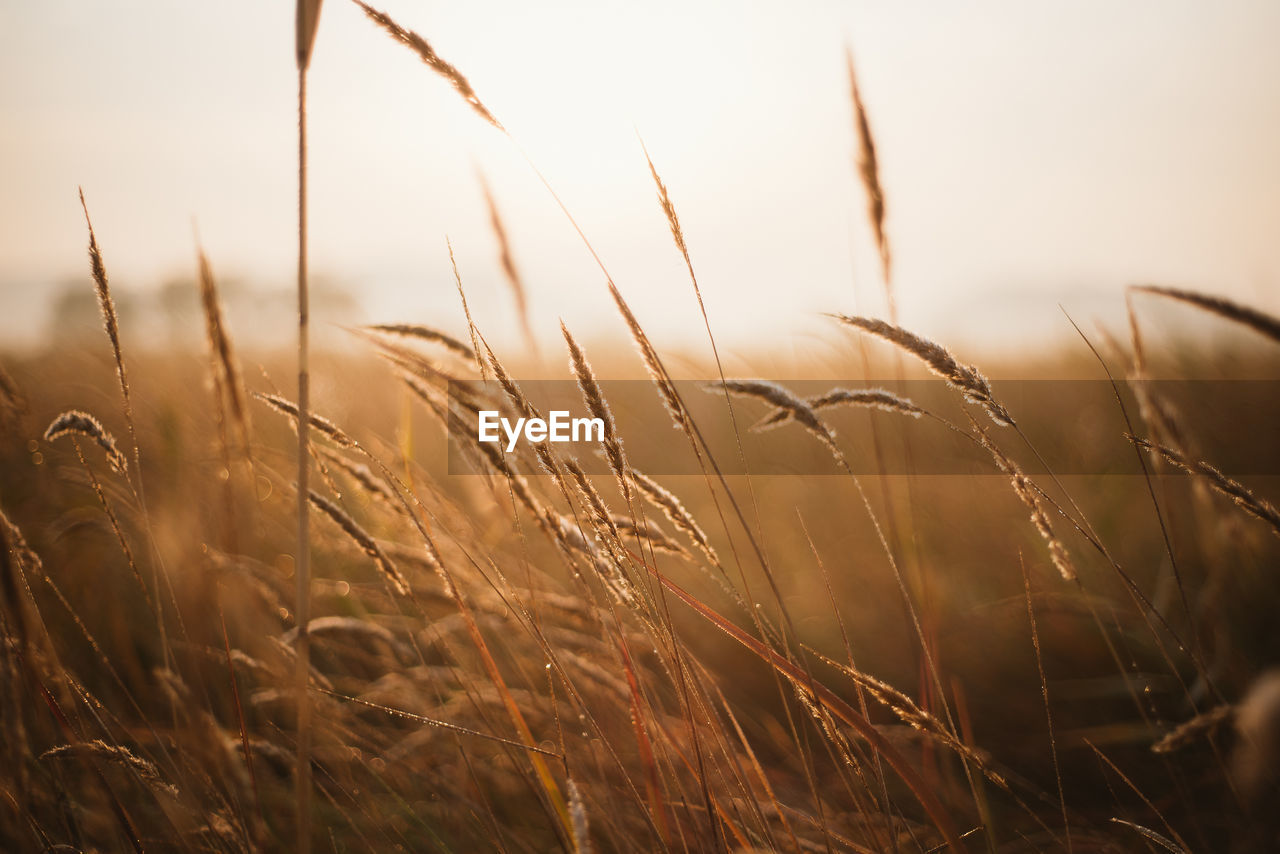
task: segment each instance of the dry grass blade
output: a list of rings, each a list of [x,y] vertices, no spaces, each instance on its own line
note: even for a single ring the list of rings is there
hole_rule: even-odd
[[[1236,712],[1236,706],[1225,703],[1180,724],[1152,745],[1151,750],[1155,753],[1172,753],[1202,738],[1207,737],[1233,722]]]
[[[849,677],[859,688],[864,689],[871,698],[885,706],[904,724],[922,735],[947,747],[976,766],[985,777],[1005,791],[1010,791],[1010,785],[1002,773],[993,766],[990,757],[956,737],[944,722],[922,708],[904,692],[876,677],[817,653],[820,659]]]
[[[1167,446],[1132,435],[1126,435],[1135,445],[1159,456],[1180,470],[1195,475],[1203,476],[1214,490],[1229,498],[1243,510],[1268,524],[1276,535],[1280,537],[1280,512],[1267,501],[1257,496],[1243,484],[1229,477],[1207,462],[1187,460],[1182,454]]]
[[[672,524],[692,540],[695,544],[714,565],[719,566],[720,562],[706,535],[693,517],[676,496],[647,476],[632,470],[632,477],[639,490],[655,506],[660,509]]]
[[[177,788],[163,779],[154,764],[138,756],[123,746],[109,744],[101,740],[94,740],[85,742],[59,745],[46,751],[40,755],[40,759],[58,759],[86,757],[105,760],[124,766],[137,774],[142,781],[155,791],[162,791],[175,797],[179,794]]]
[[[389,362],[401,372],[423,380],[436,380],[457,386],[466,386],[471,393],[475,393],[474,385],[410,347],[401,345],[378,335],[367,329],[352,329],[352,333],[371,342],[378,356]]]
[[[403,512],[391,487],[383,478],[376,474],[366,465],[352,462],[339,453],[327,448],[321,448],[320,453],[327,461],[348,475],[367,494],[383,502],[396,512]]]
[[[595,564],[601,578],[621,602],[634,605],[634,587],[624,573],[628,558],[621,542],[619,531],[603,500],[576,460],[568,460],[566,466],[572,477],[583,504],[590,511],[589,520],[598,541],[608,555],[608,560],[597,558]]]
[[[650,172],[656,186],[659,200],[674,240],[686,263],[691,268],[691,263],[684,234],[676,211],[671,201],[667,187],[661,178],[646,148],[641,142]]]
[[[341,508],[312,490],[309,494],[311,503],[341,527],[344,532],[369,556],[397,593],[407,595],[410,590],[408,582],[373,538],[361,527]]]
[[[227,332],[215,281],[210,264],[203,250],[198,250],[198,261],[201,298],[206,320],[206,334],[212,357],[212,366],[216,385],[221,388],[235,424],[243,452],[247,455],[250,449],[250,431],[241,373]]]
[[[311,748],[313,735],[311,727],[312,703],[308,693],[310,649],[307,630],[311,605],[310,522],[309,482],[310,470],[310,377],[308,241],[307,166],[307,70],[319,20],[320,0],[297,0],[296,39],[298,78],[297,98],[298,158],[297,346],[297,451],[295,593],[296,620],[301,627],[297,641],[297,658],[294,682],[296,716],[295,833],[297,854],[310,854],[313,830],[311,818],[312,778]]]
[[[829,712],[864,738],[895,772],[915,797],[952,850],[958,853],[965,850],[959,841],[959,835],[952,820],[933,791],[921,778],[904,756],[895,749],[868,720],[822,683],[815,681],[799,666],[728,620],[654,568],[648,570],[673,595],[721,631],[753,653],[801,691],[809,694],[814,703]]]
[[[562,321],[561,329],[570,353],[570,365],[576,377],[589,413],[602,421],[604,428],[603,444],[607,461],[618,482],[624,498],[629,501],[631,491],[627,476],[627,466],[611,411],[600,389],[593,372],[580,347]]]
[[[363,327],[369,331],[394,336],[411,338],[441,345],[450,350],[468,359],[474,360],[476,355],[474,350],[455,338],[447,334],[423,325],[413,324],[379,324]]]
[[[308,420],[311,427],[328,437],[340,446],[346,448],[352,448],[357,447],[358,443],[330,421],[313,413],[309,413]],[[298,418],[298,409],[294,404],[278,395],[254,392],[253,396],[273,409],[289,416],[293,419],[296,428]]]
[[[511,288],[522,330],[530,352],[537,354],[536,340],[529,317],[526,290],[523,280],[515,263],[506,229],[495,200],[487,182],[481,173],[479,181],[489,215],[491,228],[498,244],[500,261],[505,276]]]
[[[673,385],[663,369],[655,349],[616,286],[610,281],[608,286],[617,307],[625,320],[634,342],[641,353],[646,370],[657,387],[663,403],[677,426],[691,438],[687,412]]]
[[[312,638],[327,637],[336,638],[346,642],[356,642],[375,641],[390,650],[397,656],[405,660],[410,659],[412,654],[408,647],[396,639],[392,632],[378,624],[366,619],[338,616],[327,616],[311,619],[307,626],[307,632]],[[293,647],[299,630],[295,626],[281,636],[280,641],[288,647]]]
[[[19,570],[25,569],[42,573],[43,564],[38,554],[31,548],[21,530],[5,513],[0,507],[0,529],[6,533],[8,547],[19,562]]]
[[[785,388],[773,382],[754,380],[724,380],[722,388],[732,394],[762,400],[786,412],[789,416],[808,430],[835,452],[837,449],[834,434],[828,426],[822,422],[809,404]],[[722,389],[711,383],[704,389],[711,393],[719,393]]]
[[[880,179],[877,153],[869,122],[858,84],[851,50],[846,49],[846,61],[859,148],[858,171],[868,199],[868,211],[880,257],[891,319],[896,322],[897,316],[896,300],[891,285],[891,253],[885,226],[885,197]]]
[[[920,359],[936,374],[961,391],[967,400],[983,407],[994,421],[1002,426],[1014,426],[1014,421],[1007,411],[995,400],[988,381],[975,367],[962,364],[943,347],[895,325],[877,319],[858,316],[830,315],[839,321],[881,338]]]
[[[625,642],[620,639],[619,647],[627,680],[631,722],[645,775],[645,787],[650,813],[665,845],[671,836],[666,816],[666,806],[654,753],[640,684],[631,655]]]
[[[118,320],[103,260],[89,216],[82,188],[79,195],[90,237],[89,250],[92,275],[104,323],[104,327],[112,347],[118,380],[122,395],[125,416],[133,442],[135,463],[137,462],[139,453],[136,429],[134,423],[127,377],[120,340]]]
[[[1030,574],[1020,556],[1019,564],[1024,580],[1024,587],[1032,644],[1034,650],[1045,713],[1053,768],[1068,851],[1072,850],[1072,837],[1065,791],[1060,767],[1058,746],[1055,731],[1047,677],[1045,673],[1041,644],[1033,600]]]
[[[866,389],[854,390],[837,388],[805,401],[815,412],[846,405],[869,408],[906,415],[915,418],[921,417],[927,411],[885,389]],[[758,431],[774,428],[792,418],[791,410],[780,408],[755,424],[751,429]]]
[[[547,513],[535,496],[526,479],[513,468],[498,443],[479,441],[473,426],[465,421],[454,408],[436,410],[451,435],[470,437],[469,447],[475,448],[483,465],[487,464],[492,470],[503,477],[512,495],[524,505],[539,523],[547,521]],[[437,405],[424,397],[424,402],[433,407]]]
[[[91,272],[103,317],[105,329],[116,357],[120,383],[127,388],[127,382],[124,375],[119,336],[118,321],[105,267],[88,212],[83,190],[80,189],[80,201],[85,214],[90,239],[89,254],[91,265]]]
[[[1013,475],[1013,487],[1015,491],[1031,511],[1031,520],[1046,544],[1052,562],[1064,580],[1074,582],[1077,578],[1077,572],[1066,548],[1056,535],[1042,506],[1026,477],[1019,472]]]
[[[556,757],[561,756],[554,751],[461,726],[445,721],[435,719],[350,696],[322,687],[321,692],[338,699],[388,714],[395,717],[484,739],[495,743],[509,746],[532,753]]]
[[[571,459],[566,462],[566,467],[573,479],[578,490],[586,505],[591,511],[591,517],[594,524],[601,533],[601,538],[610,546],[618,541],[619,535],[613,516],[581,466],[576,460]],[[608,536],[603,536],[606,531]]]
[[[647,370],[657,385],[664,402],[676,425],[687,437],[695,454],[701,461],[702,454],[699,450],[700,437],[695,436],[696,431],[691,418],[655,350],[611,279],[607,282],[616,304],[623,315],[642,354]],[[666,186],[662,180],[642,140],[641,144],[650,172],[658,191],[659,201],[678,249],[685,263],[716,366],[717,377],[722,383],[725,379],[725,373],[683,230]],[[736,416],[730,394],[725,390],[724,397],[740,459],[746,465]]]
[[[69,410],[58,415],[47,429],[44,435],[45,441],[52,442],[67,435],[78,435],[91,439],[104,450],[111,468],[120,474],[127,470],[127,459],[119,450],[113,437],[95,417],[80,410]]]
[[[977,431],[980,443],[990,454],[1000,470],[1010,476],[1012,488],[1017,496],[1031,512],[1031,521],[1046,544],[1053,564],[1065,581],[1077,581],[1077,573],[1066,548],[1056,535],[1040,498],[1040,492],[1017,464],[992,443],[984,433]]]
[[[504,128],[480,100],[468,81],[455,67],[439,56],[428,42],[415,32],[402,28],[386,14],[372,8],[359,0],[353,0],[365,13],[372,20],[398,41],[410,48],[435,72],[446,79],[473,109],[478,114],[494,127],[505,132]]]
[[[613,523],[621,536],[633,538],[656,551],[679,555],[689,554],[681,545],[669,537],[653,521],[648,521],[642,526],[628,517],[616,515],[613,518]]]
[[[1114,823],[1129,827],[1150,841],[1172,854],[1188,854],[1187,850],[1155,831],[1133,822],[1115,817],[1108,819]]]
[[[1268,314],[1223,298],[1180,289],[1148,285],[1131,287],[1133,291],[1158,295],[1195,306],[1205,311],[1246,326],[1274,341],[1280,343],[1280,319]]]
[[[527,398],[484,339],[480,339],[485,351],[485,362],[496,380],[516,409],[528,417],[540,417],[538,411]]]
[[[480,355],[479,333],[470,311],[451,242],[446,239],[449,257],[459,295],[466,319],[476,366],[483,380],[487,379],[487,369]]]

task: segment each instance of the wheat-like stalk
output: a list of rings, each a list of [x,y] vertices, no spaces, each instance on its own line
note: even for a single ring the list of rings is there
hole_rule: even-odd
[[[666,186],[659,174],[642,140],[641,144],[649,169],[657,190],[659,202],[665,216],[674,241],[688,267],[692,270],[692,266],[683,230]]]
[[[482,380],[487,380],[487,368],[480,356],[480,346],[478,330],[470,311],[451,242],[446,237],[446,243],[450,261],[455,280],[458,293],[461,301],[468,327],[475,363]]]
[[[1031,521],[1045,543],[1052,562],[1065,581],[1077,581],[1077,573],[1068,551],[1056,534],[1041,501],[1039,491],[1016,463],[1006,455],[979,430],[978,441],[989,452],[999,469],[1010,477],[1012,487],[1016,495],[1030,511]]]
[[[700,438],[695,436],[696,430],[691,417],[655,350],[611,279],[608,280],[609,288],[642,354],[646,368],[656,385],[676,427],[684,433],[697,457],[701,462]],[[723,382],[726,377],[696,273],[690,255],[684,231],[665,183],[659,174],[642,139],[641,147],[658,193],[658,199],[674,241],[685,263],[714,359],[718,379]],[[725,390],[724,397],[739,454],[745,468],[746,461],[743,453],[738,423],[731,396]]]
[[[817,415],[813,408],[808,403],[777,383],[759,380],[726,380],[721,384],[710,384],[704,390],[711,393],[720,393],[722,389],[732,394],[752,398],[766,402],[783,411],[815,436],[839,456],[834,433]]]
[[[1233,722],[1236,712],[1236,706],[1229,704],[1225,704],[1213,708],[1178,725],[1151,746],[1152,753],[1172,753],[1202,738],[1207,737]]]
[[[372,559],[379,570],[398,594],[407,595],[410,590],[408,582],[372,536],[367,532],[339,506],[313,491],[309,495],[311,504],[320,510],[333,521]]]
[[[118,473],[126,473],[128,466],[127,458],[119,450],[114,438],[95,417],[81,410],[68,410],[58,415],[51,423],[44,434],[45,441],[52,442],[64,436],[77,435],[91,439],[104,450],[111,468]]]
[[[415,324],[378,324],[364,327],[366,330],[391,336],[405,337],[442,345],[447,349],[469,360],[474,360],[477,356],[473,349],[450,335],[423,325]]]
[[[1009,783],[999,771],[993,768],[989,757],[973,747],[959,740],[949,729],[947,724],[921,707],[909,696],[901,690],[882,680],[848,665],[828,660],[831,664],[850,677],[855,684],[866,690],[871,697],[886,707],[905,725],[927,737],[948,747],[974,764],[985,776],[999,787],[1008,791]]]
[[[340,446],[346,448],[353,448],[359,446],[355,440],[330,421],[314,413],[308,413],[308,422],[313,429],[323,434]],[[299,411],[297,405],[278,395],[253,392],[253,397],[277,411],[290,417],[293,421],[296,429],[299,421]]]
[[[611,546],[619,540],[619,533],[613,517],[596,489],[577,460],[570,459],[565,464],[585,504],[591,512],[593,522],[600,530],[608,532],[608,537],[601,537]]]
[[[890,316],[897,323],[896,299],[891,284],[891,252],[885,225],[886,210],[884,193],[880,178],[877,151],[858,83],[851,50],[846,49],[846,62],[859,149],[858,170],[868,201],[868,211],[880,257]]]
[[[415,32],[403,28],[383,12],[376,10],[359,0],[353,0],[365,13],[368,17],[387,32],[392,38],[413,50],[426,65],[449,82],[479,116],[497,129],[505,129],[481,101],[468,81],[457,68],[440,57],[429,43]]]
[[[1280,343],[1280,319],[1268,314],[1221,297],[1180,289],[1150,285],[1132,286],[1133,291],[1161,296],[1195,306],[1205,311],[1246,326],[1274,341]]]
[[[398,640],[390,630],[367,619],[332,615],[312,619],[308,626],[308,632],[313,636],[327,636],[378,641],[400,656],[407,657],[409,653],[405,645]],[[290,645],[296,636],[298,630],[295,626],[279,638],[286,645]]]
[[[118,380],[122,395],[126,417],[135,446],[135,456],[137,449],[136,432],[133,427],[132,411],[127,374],[121,348],[118,319],[103,259],[89,215],[82,188],[79,195],[89,234],[89,253],[92,275],[106,332],[112,348]]]
[[[527,417],[540,417],[538,411],[528,399],[482,336],[480,340],[485,352],[484,360],[495,379],[517,409]]]
[[[524,337],[531,353],[537,355],[537,346],[529,316],[528,301],[524,282],[516,265],[505,226],[490,188],[484,177],[481,173],[478,178],[489,215],[491,227],[499,248],[499,258],[505,278],[510,286]]]
[[[604,426],[603,444],[606,458],[619,486],[625,501],[629,501],[631,490],[627,476],[627,465],[612,413],[605,399],[592,370],[581,349],[563,322],[561,322],[562,333],[570,352],[570,366],[576,378],[588,411],[594,418],[600,419]]]
[[[340,453],[327,448],[321,448],[320,453],[327,461],[348,475],[367,494],[386,504],[393,512],[403,512],[392,489],[385,480],[373,472],[367,465],[354,463]]]
[[[206,320],[206,335],[211,355],[211,366],[216,388],[219,389],[220,405],[224,402],[230,409],[243,452],[248,456],[250,449],[250,433],[249,416],[245,402],[244,389],[240,369],[228,334],[211,266],[203,250],[197,250],[201,298]]]
[[[840,322],[881,338],[920,359],[934,373],[962,392],[966,399],[983,407],[994,421],[1001,426],[1013,426],[1014,422],[1009,413],[994,398],[989,382],[975,367],[960,363],[946,348],[893,324],[877,319],[858,316],[830,315]]]
[[[516,499],[528,509],[540,525],[548,520],[548,513],[532,492],[527,480],[511,465],[498,443],[488,442],[480,442],[473,425],[468,423],[451,407],[439,413],[443,416],[448,429],[452,435],[470,437],[469,445],[479,451],[482,458],[495,472],[503,476]]]
[[[927,414],[926,410],[887,390],[878,388],[853,390],[838,388],[804,400],[815,412],[841,406],[852,406],[876,409],[917,418]],[[779,408],[753,425],[752,429],[759,431],[773,428],[791,419],[792,415],[791,410]]]
[[[602,498],[576,460],[567,460],[566,466],[580,496],[581,502],[589,511],[589,519],[597,540],[604,549],[608,559],[597,553],[593,563],[601,578],[621,601],[629,603],[637,602],[634,587],[626,576],[627,557],[614,517],[609,511]]]
[[[619,311],[622,315],[634,342],[641,355],[647,372],[657,388],[664,405],[676,426],[680,429],[693,441],[688,414],[673,384],[664,371],[655,349],[616,286],[609,281],[609,289]]]
[[[299,854],[309,854],[311,847],[311,699],[307,690],[310,678],[310,649],[307,629],[310,619],[311,591],[309,521],[309,446],[310,430],[302,425],[310,425],[309,316],[307,173],[307,74],[317,32],[322,0],[296,0],[295,52],[298,75],[298,248],[297,281],[298,331],[297,367],[298,371],[297,422],[297,511],[296,605],[298,625],[297,658],[294,686],[297,713],[296,812],[296,847]]]
[[[59,745],[49,749],[39,755],[44,760],[53,759],[86,758],[106,760],[125,767],[134,772],[152,791],[163,792],[174,797],[178,797],[178,789],[170,783],[165,781],[154,764],[120,745],[112,745],[98,738],[90,741]]]
[[[643,526],[638,524],[629,517],[614,515],[613,522],[620,535],[638,540],[654,550],[673,554],[684,555],[688,554],[685,548],[665,534],[655,523],[647,520]]]
[[[631,475],[639,491],[656,507],[660,510],[674,526],[691,540],[713,565],[720,566],[720,561],[707,536],[701,528],[692,514],[680,501],[676,496],[648,476],[632,469]]]
[[[1173,448],[1132,435],[1125,436],[1136,445],[1158,456],[1184,472],[1204,477],[1211,487],[1251,515],[1267,523],[1276,534],[1280,537],[1280,512],[1269,502],[1257,496],[1243,484],[1229,477],[1207,462],[1189,460]]]

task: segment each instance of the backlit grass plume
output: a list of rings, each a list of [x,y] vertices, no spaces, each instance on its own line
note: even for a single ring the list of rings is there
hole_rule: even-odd
[[[897,322],[897,312],[895,296],[891,284],[891,252],[885,225],[886,210],[884,193],[880,178],[879,162],[874,140],[856,76],[851,49],[846,49],[846,63],[859,150],[858,170],[868,201],[868,211],[881,263],[891,319]]]
[[[591,368],[578,344],[562,321],[561,327],[570,355],[570,366],[576,377],[588,411],[593,417],[601,420],[604,426],[604,437],[603,444],[607,461],[618,482],[624,498],[629,498],[631,490],[627,475],[627,466],[613,416]]]
[[[1280,343],[1280,319],[1255,309],[1218,296],[1209,295],[1187,290],[1157,286],[1146,285],[1131,287],[1132,291],[1160,296],[1197,307],[1205,311],[1248,327],[1275,342]]]
[[[838,321],[883,339],[923,361],[931,371],[962,392],[966,399],[983,407],[994,421],[1001,426],[1013,426],[1014,421],[1004,407],[995,400],[989,382],[975,367],[962,364],[943,347],[896,325],[877,319],[859,316],[831,315]]]
[[[91,440],[102,448],[112,469],[120,474],[126,472],[128,467],[127,459],[119,450],[114,438],[95,417],[81,410],[69,410],[58,415],[49,426],[44,434],[45,441],[52,442],[65,436],[80,436]]]
[[[440,345],[462,357],[471,360],[475,359],[475,353],[472,348],[453,337],[445,333],[420,324],[377,324],[363,327],[371,332],[398,337],[404,337]]]
[[[359,0],[353,0],[365,13],[368,17],[388,33],[392,38],[413,50],[430,68],[449,82],[478,115],[497,129],[504,130],[501,124],[481,101],[469,82],[458,69],[438,55],[432,46],[418,34],[402,27],[384,13],[374,9]]]
[[[810,404],[777,383],[759,380],[725,380],[721,387],[734,395],[753,398],[771,404],[784,412],[834,451],[837,451],[834,432],[818,416]],[[706,387],[706,391],[715,393],[720,391],[719,384],[713,384]]]

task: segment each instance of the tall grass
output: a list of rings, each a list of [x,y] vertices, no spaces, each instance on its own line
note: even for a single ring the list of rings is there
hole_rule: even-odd
[[[309,630],[311,605],[309,447],[310,374],[307,185],[307,76],[318,27],[322,0],[297,0],[295,44],[298,78],[298,239],[297,294],[298,318],[297,375],[298,444],[297,453],[297,546],[295,558],[297,636],[295,689],[297,743],[296,756],[296,850],[303,854],[311,850],[312,824],[311,741],[311,702],[308,692],[310,680],[310,643]]]
[[[485,339],[454,264],[460,315],[353,329],[374,355],[367,359],[309,352],[306,87],[320,3],[298,3],[299,196],[297,397],[292,401],[269,381],[288,358],[254,353],[263,370],[242,372],[208,259],[197,256],[206,358],[125,353],[97,236],[90,225],[90,275],[103,310],[110,358],[81,357],[65,342],[0,374],[8,429],[0,443],[0,620],[6,763],[0,771],[0,847],[6,850],[265,851],[986,851],[1275,850],[1279,687],[1271,668],[1280,524],[1268,481],[1214,463],[1221,456],[1273,471],[1275,443],[1240,426],[1253,412],[1174,412],[1154,389],[1135,421],[1119,388],[1106,418],[1076,421],[1005,398],[978,368],[891,318],[835,315],[863,337],[864,364],[906,375],[904,361],[941,380],[926,396],[849,380],[859,362],[849,354],[825,391],[725,376],[687,235],[648,151],[644,156],[711,345],[700,394],[688,395],[602,263],[611,296],[636,354],[561,330],[568,362],[561,375],[606,427],[598,447],[497,446],[475,440],[478,409],[533,416],[546,407],[504,342]],[[909,440],[875,452],[880,473],[937,447],[970,454],[976,475],[905,478],[913,497],[910,529],[885,535],[897,484],[885,477],[879,507],[857,474],[872,437],[893,431]],[[1138,453],[1144,480],[1056,477],[1052,443]],[[388,15],[358,3],[373,22],[445,79],[479,117],[501,129],[460,71]],[[886,278],[885,192],[867,114],[850,67],[863,175]],[[1168,298],[1273,337],[1273,317],[1210,295],[1148,287],[1135,292]],[[930,609],[917,611],[899,563],[905,547],[931,576]],[[639,470],[654,435],[667,459],[688,455],[691,478]],[[729,473],[813,465],[835,461],[833,476],[769,478]],[[404,399],[421,409],[410,442],[393,439]],[[494,205],[491,217],[518,301],[525,297]],[[313,356],[340,392],[311,396]],[[1254,350],[1248,365],[1275,375],[1275,352]],[[1097,372],[1087,355],[1060,355],[1079,376]],[[1135,338],[1134,369],[1156,369]],[[612,375],[650,378],[613,391]],[[754,429],[738,430],[738,411],[758,416]],[[117,387],[119,411],[100,392]]]

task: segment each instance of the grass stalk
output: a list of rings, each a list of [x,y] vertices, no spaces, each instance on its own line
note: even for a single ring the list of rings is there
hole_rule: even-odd
[[[311,706],[308,690],[310,678],[310,645],[309,630],[311,594],[309,527],[309,428],[309,317],[307,219],[307,74],[320,14],[321,0],[298,0],[296,11],[296,47],[298,78],[298,256],[297,272],[298,340],[297,360],[298,376],[297,531],[297,554],[295,560],[296,594],[295,616],[297,628],[296,649],[295,698],[297,714],[296,785],[296,852],[309,854],[311,847],[311,749],[312,745]]]

